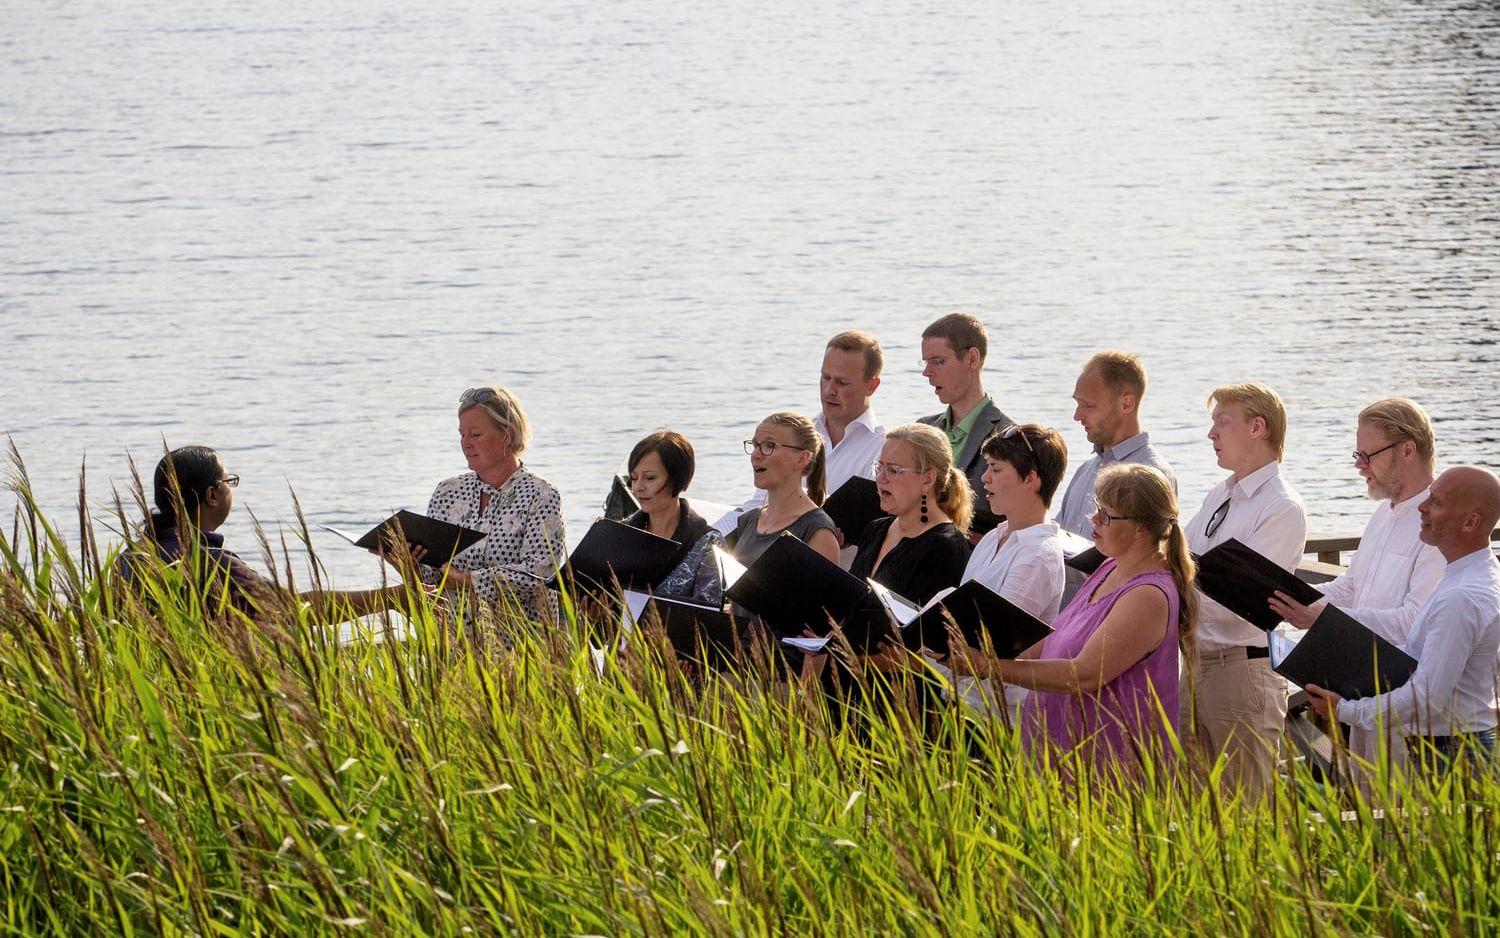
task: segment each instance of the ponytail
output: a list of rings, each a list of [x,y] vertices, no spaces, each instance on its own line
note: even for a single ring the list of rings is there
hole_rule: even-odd
[[[1178,645],[1184,656],[1191,660],[1196,651],[1196,628],[1199,611],[1199,605],[1196,587],[1196,564],[1188,547],[1185,535],[1177,518],[1173,517],[1167,522],[1166,543],[1164,558],[1171,573],[1179,596]]]
[[[949,518],[960,533],[967,535],[974,513],[972,488],[966,476],[955,467],[950,466],[945,476],[940,477],[935,488],[938,505]]]
[[[820,506],[824,503],[826,495],[826,450],[820,439],[807,474],[807,494],[814,504]]]

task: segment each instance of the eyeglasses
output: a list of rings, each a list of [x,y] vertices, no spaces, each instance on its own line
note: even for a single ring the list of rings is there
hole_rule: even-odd
[[[1363,465],[1368,465],[1374,457],[1382,453],[1399,445],[1405,441],[1396,441],[1369,453],[1358,450],[1354,450],[1351,455],[1356,466]]]
[[[464,406],[487,403],[498,399],[496,393],[491,387],[481,387],[477,388],[470,388],[463,391],[460,397],[460,404]]]
[[[899,478],[908,473],[916,471],[913,467],[906,467],[884,462],[879,460],[875,460],[869,465],[873,473],[877,477],[883,474],[890,478]]]
[[[228,474],[219,482],[228,487],[233,488],[238,486],[240,482],[240,476],[236,474]]]
[[[771,440],[760,441],[744,440],[743,445],[745,453],[753,455],[758,450],[761,455],[769,457],[779,448],[803,451],[811,451],[807,448],[788,444],[781,444]]]
[[[1029,451],[1035,456],[1036,451],[1028,436],[1023,431],[1019,424],[1012,423],[998,433],[1001,439],[1009,439],[1018,436],[1022,439]]]
[[[1227,516],[1231,501],[1231,498],[1226,498],[1214,511],[1209,518],[1205,531],[1205,537],[1212,538],[1222,525]]]
[[[1137,520],[1128,516],[1118,516],[1110,514],[1101,504],[1089,520],[1095,525],[1101,527],[1107,527],[1114,521]]]

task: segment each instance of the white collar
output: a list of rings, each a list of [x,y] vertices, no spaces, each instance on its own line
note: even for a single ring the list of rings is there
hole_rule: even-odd
[[[1243,477],[1236,484],[1231,477],[1225,481],[1226,491],[1232,494],[1239,493],[1246,497],[1252,497],[1268,482],[1279,475],[1280,465],[1279,461],[1273,459],[1265,465]]]
[[[881,428],[877,422],[871,405],[845,428],[846,433],[855,426],[860,426],[871,433],[877,433]],[[826,415],[820,407],[813,421],[817,431],[826,438],[830,437],[826,420]]]

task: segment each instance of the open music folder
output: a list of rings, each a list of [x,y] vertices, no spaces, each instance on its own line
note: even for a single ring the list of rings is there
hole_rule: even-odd
[[[905,619],[901,634],[905,646],[911,650],[926,649],[939,655],[949,652],[948,622],[950,618],[968,645],[982,649],[986,637],[998,658],[1013,658],[1051,634],[1052,628],[975,579],[958,586],[941,592],[920,609],[903,597],[898,605],[876,591],[898,623]]]
[[[361,536],[357,537],[330,525],[320,524],[321,528],[339,536],[355,546],[372,551],[391,550],[395,544],[408,543],[427,550],[426,563],[440,566],[487,536],[482,532],[403,509],[396,512]]]
[[[629,616],[628,621],[622,618],[622,626],[637,626],[643,628],[660,628],[677,654],[684,659],[704,661],[716,667],[727,667],[737,658],[740,646],[738,626],[732,615],[719,607],[704,605],[673,597],[663,597],[635,591],[626,591],[626,609],[621,616]]]
[[[719,550],[721,572],[725,581],[727,598],[758,615],[764,624],[779,636],[795,637],[808,630],[824,636],[834,625],[862,623],[866,618],[852,619],[850,615],[863,608],[869,610],[874,601],[868,586],[788,532],[784,532],[752,563],[746,568],[726,552]]]

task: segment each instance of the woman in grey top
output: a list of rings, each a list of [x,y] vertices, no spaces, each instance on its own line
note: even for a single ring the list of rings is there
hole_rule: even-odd
[[[769,416],[759,424],[752,439],[744,444],[751,461],[755,487],[766,491],[766,505],[743,513],[729,539],[735,559],[748,566],[784,531],[793,534],[834,563],[839,563],[839,546],[834,522],[820,507],[825,495],[825,447],[811,420],[798,413],[780,412]]]
[[[439,483],[428,504],[429,516],[485,532],[487,537],[456,556],[445,569],[423,564],[422,580],[473,593],[485,605],[498,610],[512,595],[523,613],[535,621],[549,618],[554,605],[542,583],[563,563],[566,553],[560,498],[554,486],[528,470],[519,459],[530,438],[529,425],[517,399],[506,390],[495,387],[478,387],[462,392],[458,412],[461,443],[470,471]]]

